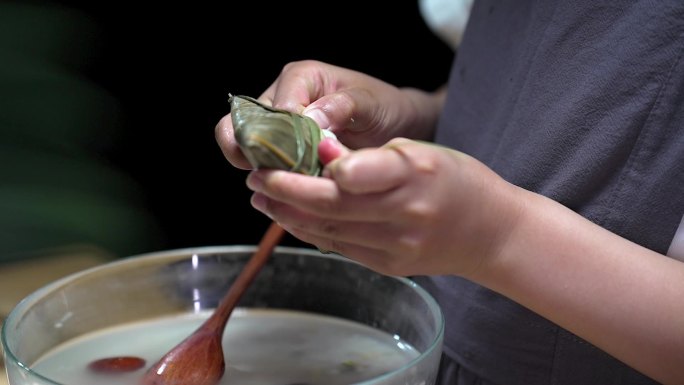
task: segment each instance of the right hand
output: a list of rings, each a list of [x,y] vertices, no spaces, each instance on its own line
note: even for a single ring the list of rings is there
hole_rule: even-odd
[[[398,275],[459,275],[470,279],[486,273],[488,267],[506,247],[530,196],[521,189],[507,182],[479,161],[467,155],[441,146],[403,139],[395,139],[380,147],[349,151],[330,139],[325,139],[319,148],[323,163],[327,163],[321,178],[278,170],[255,170],[247,178],[248,187],[253,190],[252,205],[278,223],[293,236],[320,249],[339,253],[383,274]]]
[[[258,99],[268,105],[310,116],[321,128],[331,130],[343,144],[353,149],[380,146],[395,137],[404,137],[413,139],[428,140],[432,138],[434,130],[443,102],[443,93],[430,93],[410,88],[398,88],[373,77],[358,72],[316,61],[300,61],[287,64],[273,83]],[[227,114],[217,125],[215,130],[216,138],[224,154],[230,163],[239,168],[247,169],[252,168],[242,154],[235,140],[230,114]]]

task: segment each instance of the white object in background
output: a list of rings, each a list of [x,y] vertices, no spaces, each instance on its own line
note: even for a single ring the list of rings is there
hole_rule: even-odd
[[[460,43],[470,14],[473,0],[419,0],[419,8],[422,16],[429,28],[439,37],[449,45],[452,49],[456,49]]]

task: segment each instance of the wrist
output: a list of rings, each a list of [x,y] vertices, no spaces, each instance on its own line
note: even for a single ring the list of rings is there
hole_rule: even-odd
[[[440,90],[432,93],[417,89],[408,87],[399,89],[406,95],[407,107],[404,112],[408,117],[403,125],[405,133],[399,136],[415,139],[428,141],[433,139],[436,127],[445,99],[445,92]]]
[[[530,246],[525,236],[529,222],[533,221],[534,212],[537,208],[535,206],[536,194],[502,180],[498,194],[498,205],[490,210],[491,220],[495,225],[489,232],[489,245],[480,257],[480,261],[473,270],[462,276],[470,280],[494,289],[501,280],[501,273],[507,271],[506,265],[513,258],[519,255],[519,250]]]

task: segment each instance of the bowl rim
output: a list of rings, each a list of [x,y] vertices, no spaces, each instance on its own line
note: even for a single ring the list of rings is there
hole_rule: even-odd
[[[39,288],[26,296],[15,305],[4,320],[0,332],[0,339],[4,355],[6,376],[10,375],[8,364],[16,365],[28,375],[51,385],[66,385],[48,378],[33,370],[30,365],[25,363],[18,359],[8,345],[7,336],[9,324],[16,322],[16,318],[25,313],[21,310],[28,310],[34,302],[42,298],[48,293],[61,287],[70,282],[99,270],[108,269],[114,269],[143,259],[150,263],[177,255],[179,260],[184,259],[189,255],[193,255],[246,252],[253,252],[257,249],[256,245],[221,245],[217,246],[205,246],[180,248],[139,253],[124,257],[66,275]],[[400,276],[396,276],[375,272],[375,273],[393,278],[408,286],[423,298],[431,309],[435,311],[435,317],[438,324],[436,335],[429,344],[427,348],[416,357],[400,367],[371,379],[353,384],[351,385],[372,385],[383,381],[415,365],[426,357],[431,355],[437,349],[441,349],[444,337],[445,319],[441,308],[433,296],[413,280]],[[304,247],[277,246],[272,253],[299,254],[332,259],[368,267],[354,260],[335,253],[324,253],[316,249]]]

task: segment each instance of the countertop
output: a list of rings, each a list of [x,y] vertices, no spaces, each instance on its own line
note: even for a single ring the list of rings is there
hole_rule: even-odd
[[[104,263],[114,258],[110,253],[99,248],[87,245],[74,245],[53,250],[36,253],[13,262],[0,263],[0,322],[5,318],[16,304],[26,296],[46,284],[70,274],[79,271]],[[8,385],[3,363],[0,355],[0,385]],[[0,343],[0,353],[2,348]]]

